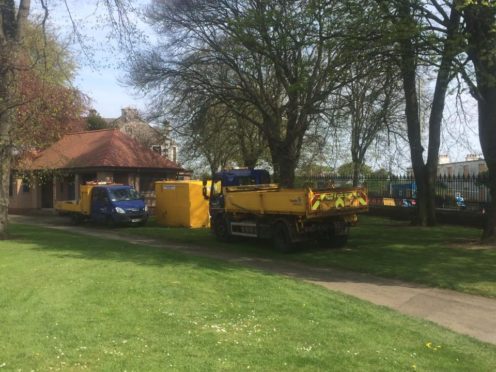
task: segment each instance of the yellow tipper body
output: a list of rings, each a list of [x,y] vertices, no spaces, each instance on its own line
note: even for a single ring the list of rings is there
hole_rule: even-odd
[[[363,212],[368,210],[368,204],[366,191],[361,188],[336,188],[313,190],[309,188],[295,189],[287,189],[281,188],[277,185],[256,185],[250,186],[225,187],[225,207],[226,211],[235,213],[274,214],[297,215],[304,216],[308,218],[314,218],[332,215],[342,215]]]

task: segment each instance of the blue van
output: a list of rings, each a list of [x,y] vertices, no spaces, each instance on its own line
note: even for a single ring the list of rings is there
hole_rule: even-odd
[[[149,215],[147,206],[144,201],[132,187],[123,185],[106,185],[104,186],[97,186],[92,189],[91,194],[91,206],[90,219],[98,223],[105,223],[109,225],[123,224],[144,225],[147,221]]]

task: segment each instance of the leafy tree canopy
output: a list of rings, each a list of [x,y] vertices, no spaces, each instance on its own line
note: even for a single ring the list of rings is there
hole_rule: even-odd
[[[338,175],[341,176],[349,176],[353,175],[354,166],[354,162],[349,162],[344,164],[339,167],[338,168]],[[359,171],[361,176],[367,177],[371,175],[372,175],[373,171],[371,167],[365,164],[360,164],[359,167]]]
[[[89,114],[86,119],[86,130],[98,130],[110,128],[110,126],[108,122],[100,116],[100,114],[95,110],[90,110]]]
[[[53,32],[43,30],[41,26],[29,22],[25,36],[25,43],[20,51],[20,62],[24,67],[17,72],[17,98],[19,102],[15,113],[17,125],[13,129],[13,142],[20,153],[37,149],[42,149],[57,141],[66,133],[84,129],[84,123],[81,117],[87,103],[87,98],[79,91],[71,87],[71,83],[75,70],[75,64],[70,54]]]

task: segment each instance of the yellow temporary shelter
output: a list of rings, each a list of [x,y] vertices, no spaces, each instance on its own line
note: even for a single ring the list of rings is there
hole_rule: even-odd
[[[195,181],[189,180],[187,181],[159,181],[155,182],[156,202],[155,215],[159,224],[164,226],[198,228],[209,226],[209,211],[208,202],[203,195],[203,185],[202,181]]]

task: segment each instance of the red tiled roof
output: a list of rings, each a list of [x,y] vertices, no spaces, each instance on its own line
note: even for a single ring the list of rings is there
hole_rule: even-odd
[[[38,169],[62,169],[108,167],[139,168],[152,168],[154,169],[163,168],[183,170],[177,164],[144,147],[138,142],[117,129],[103,130],[90,131],[67,134],[60,140],[42,152],[32,163],[29,168],[33,170]]]

